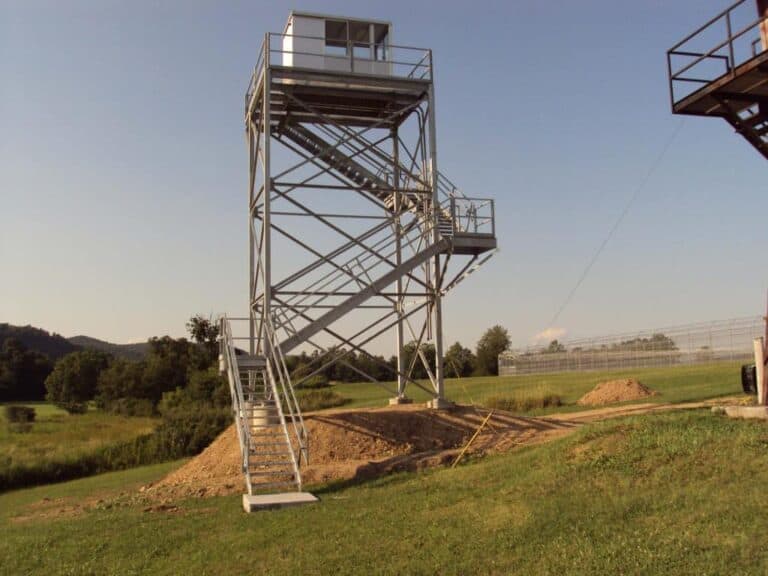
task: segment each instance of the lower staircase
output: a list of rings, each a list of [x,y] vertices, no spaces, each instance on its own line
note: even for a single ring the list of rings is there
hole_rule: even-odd
[[[273,338],[268,338],[264,344],[273,352],[266,356],[242,354],[235,346],[230,320],[224,316],[221,321],[220,370],[227,375],[232,399],[232,406],[242,457],[242,465],[248,493],[244,496],[244,506],[248,512],[261,508],[290,505],[317,500],[312,495],[302,492],[300,465],[307,462],[307,436],[303,420],[282,355]]]

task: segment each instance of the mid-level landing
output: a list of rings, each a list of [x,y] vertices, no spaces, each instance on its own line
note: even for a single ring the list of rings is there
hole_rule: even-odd
[[[451,247],[449,251],[454,254],[469,255],[478,255],[497,248],[497,240],[495,235],[487,234],[476,234],[468,233],[466,234],[455,234],[452,238]]]

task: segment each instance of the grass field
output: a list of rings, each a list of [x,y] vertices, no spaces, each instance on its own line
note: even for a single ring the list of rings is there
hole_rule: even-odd
[[[91,453],[103,447],[130,440],[140,435],[151,432],[158,423],[158,419],[144,418],[131,418],[93,411],[80,415],[71,415],[48,403],[25,403],[36,409],[36,420],[30,431],[25,433],[11,432],[8,428],[2,409],[0,409],[0,478],[4,477],[11,469],[43,467],[52,463],[75,460],[85,454]]]
[[[566,406],[528,412],[534,414],[582,409],[572,404],[601,381],[633,376],[661,394],[649,398],[648,402],[688,402],[741,393],[739,363],[720,363],[716,364],[665,368],[653,368],[587,372],[573,372],[495,377],[483,377],[446,380],[446,396],[456,402],[482,404],[486,398],[497,395],[534,395],[557,394]],[[347,407],[384,406],[391,395],[380,386],[369,383],[335,385],[334,390],[349,399]],[[411,384],[408,389],[408,395],[416,401],[428,400],[427,394]]]
[[[133,497],[138,486],[167,472],[172,465],[161,465],[0,495],[0,567],[9,574],[404,574],[767,574],[768,554],[762,536],[768,528],[763,487],[768,481],[768,429],[765,424],[730,420],[702,410],[642,416],[590,425],[568,438],[448,469],[392,476],[362,485],[319,489],[321,503],[308,507],[245,515],[236,496],[183,502],[160,513]],[[91,511],[77,511],[77,503],[90,502]]]

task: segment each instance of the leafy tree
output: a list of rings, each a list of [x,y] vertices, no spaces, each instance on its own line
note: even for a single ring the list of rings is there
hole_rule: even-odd
[[[126,414],[144,414],[156,412],[157,406],[164,394],[186,388],[195,373],[208,370],[212,363],[210,355],[206,349],[183,338],[175,339],[166,336],[161,338],[154,337],[149,340],[149,350],[146,360],[139,362],[116,360],[101,376],[98,385],[97,405],[106,410]]]
[[[45,380],[53,368],[51,361],[42,353],[29,349],[20,341],[15,338],[6,338],[3,342],[0,352],[0,402],[23,400],[42,400],[45,396]]]
[[[106,370],[102,371],[98,379],[96,401],[97,406],[101,409],[127,415],[150,415],[154,410],[154,405],[150,399],[152,395],[144,381],[145,362],[132,362],[122,359],[116,359]]]
[[[558,353],[566,351],[566,347],[556,339],[550,342],[548,346],[544,351],[544,353]]]
[[[470,376],[473,372],[475,368],[476,360],[475,356],[471,350],[462,346],[459,342],[455,342],[447,351],[445,355],[445,371],[447,375],[454,375],[460,377]]]
[[[496,325],[486,331],[477,343],[476,352],[477,363],[475,373],[478,375],[498,375],[498,355],[509,348],[511,343],[507,330],[500,325]]]
[[[415,355],[417,355],[417,349],[415,340],[403,345],[404,369],[407,372]],[[421,343],[420,349],[427,361],[431,369],[434,369],[436,355],[434,345]],[[417,379],[424,379],[429,377],[421,358],[417,357],[415,362],[413,371],[411,377]]]
[[[95,397],[99,374],[108,367],[110,357],[104,353],[94,350],[84,350],[67,354],[57,362],[54,369],[45,381],[47,392],[46,398],[55,404],[71,413],[81,413],[86,410],[87,402]]]
[[[186,327],[192,338],[195,342],[205,347],[212,359],[216,359],[218,352],[218,340],[220,329],[219,325],[210,318],[198,314],[194,316],[187,322]]]
[[[673,339],[662,333],[657,333],[648,338],[636,338],[620,342],[611,346],[611,350],[632,351],[641,351],[648,350],[661,351],[659,350],[672,351],[679,349]]]
[[[173,410],[189,407],[194,404],[200,404],[207,407],[227,410],[231,405],[231,400],[228,382],[218,372],[217,368],[213,367],[207,370],[190,372],[188,386],[164,393],[158,410],[163,414]]]

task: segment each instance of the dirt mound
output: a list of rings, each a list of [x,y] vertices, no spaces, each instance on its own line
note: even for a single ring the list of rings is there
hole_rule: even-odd
[[[632,378],[613,380],[600,383],[592,390],[580,398],[576,403],[580,405],[591,406],[598,406],[612,403],[642,399],[655,395],[658,393],[645,386],[636,379]]]
[[[306,415],[305,420],[309,438],[310,464],[302,468],[302,478],[305,485],[337,480],[370,478],[395,471],[418,469],[452,462],[459,450],[475,432],[487,414],[486,410],[464,407],[443,411],[430,410],[421,406],[412,405],[363,410],[338,410]],[[146,495],[170,499],[244,493],[245,486],[236,431],[233,425],[219,436],[206,450],[156,484],[141,488]],[[566,432],[575,425],[567,422],[555,422],[542,419],[517,417],[505,412],[495,411],[485,428],[472,445],[471,453],[502,450],[537,441],[543,437]]]

